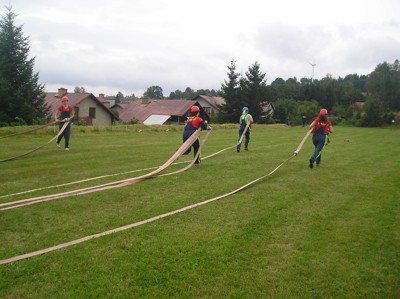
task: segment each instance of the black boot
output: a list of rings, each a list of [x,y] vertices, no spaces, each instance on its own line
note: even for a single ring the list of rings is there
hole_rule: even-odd
[[[312,168],[313,168],[313,164],[314,162],[312,158],[309,160],[309,167]]]

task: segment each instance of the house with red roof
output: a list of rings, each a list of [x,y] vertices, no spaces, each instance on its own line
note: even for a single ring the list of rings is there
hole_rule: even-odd
[[[362,108],[365,104],[365,102],[358,101],[354,103],[356,104],[355,105],[358,107]]]
[[[91,93],[68,93],[67,89],[63,88],[59,88],[58,92],[50,92],[46,94],[45,100],[46,104],[50,107],[50,117],[53,118],[59,106],[61,106],[61,99],[63,96],[67,96],[69,100],[69,105],[74,107],[75,115],[75,120],[79,121],[84,119],[87,125],[93,125],[97,126],[102,125],[110,125],[120,118],[113,114],[109,108],[96,97]]]
[[[192,101],[196,101],[204,110],[209,116],[217,115],[220,111],[219,105],[223,105],[226,103],[224,98],[215,96],[210,96],[200,95],[195,97]]]
[[[192,100],[198,102],[199,105],[202,106],[206,113],[211,116],[216,115],[220,113],[220,106],[226,104],[226,102],[224,98],[223,97],[199,95]],[[259,104],[263,113],[263,117],[267,117],[273,114],[274,108],[273,104],[268,101],[264,101]]]
[[[121,121],[125,123],[134,122],[142,123],[147,125],[156,124],[161,124],[170,123],[181,124],[185,122],[192,106],[195,105],[200,108],[200,115],[204,120],[209,120],[209,116],[199,104],[197,101],[160,99],[139,99],[128,102],[130,103],[122,103],[115,105],[119,107],[112,107],[119,112],[119,117]]]

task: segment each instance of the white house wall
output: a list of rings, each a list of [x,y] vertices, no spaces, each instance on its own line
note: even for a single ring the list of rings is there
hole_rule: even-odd
[[[104,107],[99,104],[93,99],[89,97],[83,101],[78,105],[79,109],[79,118],[84,118],[89,117],[89,108],[94,108],[96,109],[95,118],[92,119],[92,123],[94,126],[105,125],[111,125],[112,123],[112,119],[110,115],[104,108]]]
[[[201,107],[203,107],[204,110],[205,108],[205,110],[210,116],[218,113],[218,111],[214,109],[215,108],[211,106],[208,102],[201,98],[198,98],[197,100]]]

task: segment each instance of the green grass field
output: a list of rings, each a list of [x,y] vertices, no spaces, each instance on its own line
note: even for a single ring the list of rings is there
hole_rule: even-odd
[[[35,257],[0,266],[0,298],[292,298],[400,298],[400,130],[336,126],[329,145],[324,149],[321,167],[310,169],[307,162],[314,149],[309,138],[298,156],[291,159],[274,173],[244,190],[226,198],[128,230]],[[0,212],[0,260],[42,249],[143,220],[188,206],[229,192],[270,172],[291,155],[307,132],[307,128],[297,127],[255,125],[252,130],[250,151],[238,153],[233,149],[202,161],[201,165],[180,174],[154,178],[126,187],[54,200]],[[132,125],[109,128],[73,127],[69,152],[57,148],[54,142],[25,157],[0,164],[0,203],[57,193],[138,176],[152,170],[147,170],[117,175],[84,183],[7,197],[3,195],[100,176],[144,169],[161,165],[172,156],[181,143],[182,126],[153,126]],[[55,128],[0,140],[0,160],[21,154],[45,143],[55,135]],[[202,151],[203,157],[236,144],[237,125],[216,125]],[[1,128],[1,137],[25,128]],[[182,168],[186,163],[170,166],[164,173]],[[180,158],[178,162],[189,161],[191,155]]]

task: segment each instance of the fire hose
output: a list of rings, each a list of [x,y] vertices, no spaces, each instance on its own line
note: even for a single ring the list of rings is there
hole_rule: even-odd
[[[147,174],[140,176],[117,181],[113,182],[90,187],[83,188],[66,192],[31,198],[10,202],[0,204],[0,210],[7,210],[33,204],[52,200],[66,197],[76,195],[81,195],[125,186],[130,185],[155,176],[164,170],[168,167],[186,151],[198,139],[201,129],[198,129],[184,144],[177,150],[173,156],[162,165],[155,170]],[[196,155],[190,164],[184,168],[180,170],[164,175],[170,175],[182,172],[188,169],[192,166],[199,155],[201,150],[205,143],[211,131],[208,132],[201,143],[198,151]]]
[[[23,154],[9,158],[1,160],[0,161],[1,162],[5,162],[17,159],[18,158],[25,156],[34,152],[42,148],[50,143],[61,135],[64,131],[69,123],[69,121],[65,121],[64,125],[62,127],[59,131],[57,135],[51,139],[46,143],[38,147]],[[27,132],[18,133],[11,135],[9,135],[2,138],[14,136],[20,134],[30,132],[38,129],[33,129],[35,130],[25,131]],[[56,123],[54,122],[49,124],[45,126],[52,124]],[[42,126],[41,128],[43,128]]]
[[[1,195],[0,198],[4,198],[14,196],[30,193],[49,189],[63,187],[87,182],[105,178],[110,177],[132,173],[143,171],[152,170],[152,169],[156,169],[160,166],[155,166],[153,167],[148,167],[148,168],[132,170],[118,173],[103,175],[95,177],[80,180],[61,184],[43,187],[38,188],[29,190],[22,191],[15,193],[5,195]],[[233,147],[235,146],[232,146],[225,148],[202,158],[202,160],[205,160],[215,156],[229,149],[235,148]],[[175,162],[170,165],[174,165],[191,162],[192,160],[188,161]]]
[[[40,130],[57,123],[57,121],[52,121],[54,122],[49,122],[48,124],[41,126],[40,127],[25,131],[12,134],[3,136],[0,136],[0,139],[7,138],[15,136],[29,133],[35,131]]]
[[[269,173],[250,182],[232,191],[222,195],[188,206],[169,212],[156,216],[137,222],[116,228],[99,233],[87,236],[51,247],[21,255],[16,256],[6,259],[0,260],[0,264],[6,264],[29,258],[33,257],[78,244],[88,241],[92,239],[98,238],[115,233],[127,230],[145,224],[149,223],[195,208],[218,200],[227,197],[236,193],[271,175],[287,162],[294,157],[298,155],[301,149],[311,132],[311,130],[309,130],[294,152],[292,156],[285,160]]]

